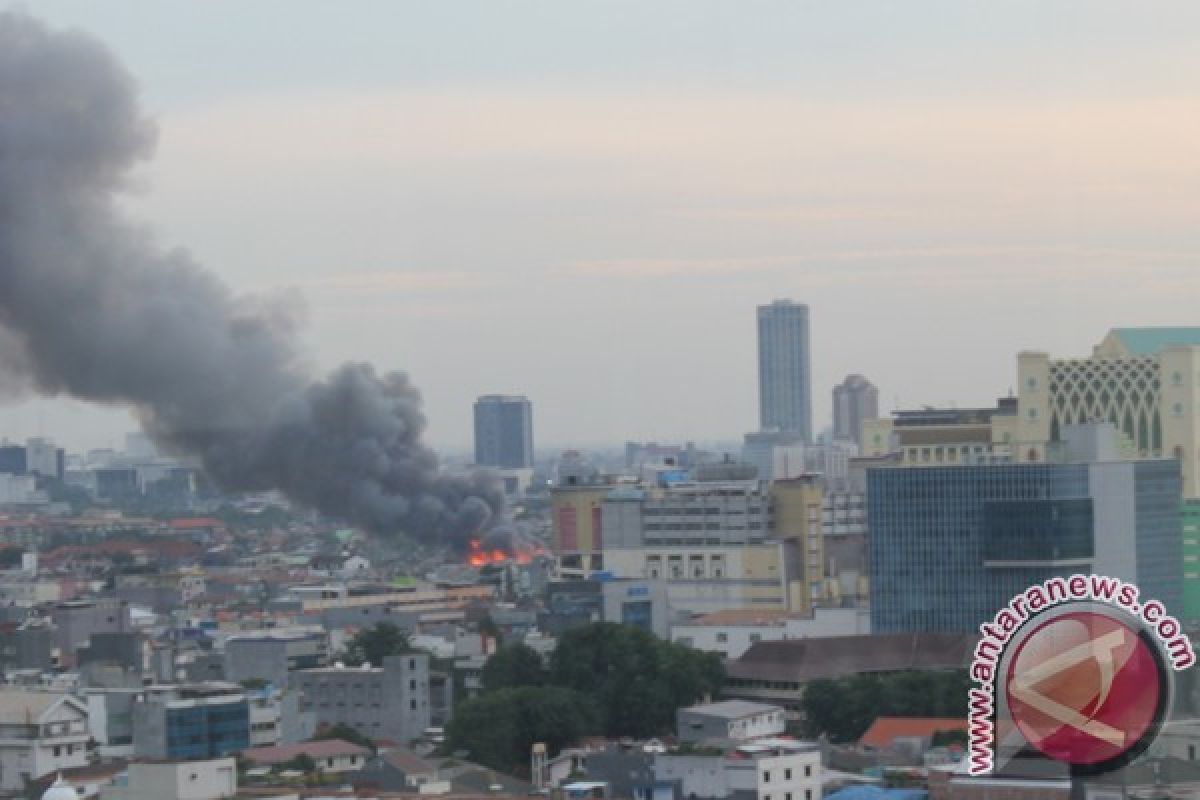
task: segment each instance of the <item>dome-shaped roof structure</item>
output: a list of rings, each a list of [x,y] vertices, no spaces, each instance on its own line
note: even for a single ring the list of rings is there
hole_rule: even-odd
[[[79,797],[75,789],[64,781],[60,774],[52,785],[43,794],[41,800],[79,800]]]

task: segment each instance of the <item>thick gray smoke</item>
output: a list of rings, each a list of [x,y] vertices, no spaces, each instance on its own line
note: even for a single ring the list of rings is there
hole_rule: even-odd
[[[436,455],[420,442],[424,423],[418,393],[403,374],[377,375],[368,364],[346,364],[321,381],[313,381],[296,338],[296,318],[286,306],[238,296],[181,251],[162,251],[144,231],[124,220],[114,204],[133,167],[152,153],[156,132],[139,109],[132,79],[101,44],[81,34],[54,32],[24,14],[0,13],[0,366],[0,389],[17,380],[43,394],[66,394],[89,401],[133,406],[147,431],[166,449],[199,457],[211,479],[227,490],[279,489],[298,502],[379,532],[402,531],[425,540],[444,538],[461,547],[500,511],[501,499],[485,476],[467,479],[440,476]]]

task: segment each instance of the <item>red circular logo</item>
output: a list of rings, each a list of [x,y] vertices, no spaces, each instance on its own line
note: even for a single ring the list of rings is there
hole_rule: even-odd
[[[1005,685],[1010,715],[1028,742],[1036,749],[1054,759],[1082,766],[1096,765],[1123,758],[1138,746],[1161,720],[1166,696],[1161,661],[1136,629],[1112,616],[1090,611],[1074,611],[1056,617],[1034,628],[1021,642],[1010,663]]]

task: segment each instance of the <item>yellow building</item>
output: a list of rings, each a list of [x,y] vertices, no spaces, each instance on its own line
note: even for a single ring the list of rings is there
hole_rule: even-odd
[[[794,611],[809,612],[814,601],[824,598],[824,558],[822,544],[822,519],[823,491],[819,483],[810,476],[774,481],[771,486],[773,521],[773,533],[779,540],[796,542],[802,561],[801,574],[789,582],[789,608]]]
[[[551,491],[552,524],[551,531],[551,545],[558,562],[559,575],[568,578],[586,578],[596,571],[604,569],[602,531],[602,504],[614,487],[610,485],[559,486]]]
[[[1048,449],[1060,440],[1062,426],[1097,421],[1110,421],[1123,436],[1123,451],[1137,458],[1174,457],[1181,461],[1185,497],[1200,497],[1200,358],[1200,327],[1120,328],[1111,330],[1093,350],[1092,357],[1053,359],[1043,352],[1021,352],[1018,357],[1019,407],[1014,438],[1018,445],[1017,459],[1024,461],[1044,460]]]

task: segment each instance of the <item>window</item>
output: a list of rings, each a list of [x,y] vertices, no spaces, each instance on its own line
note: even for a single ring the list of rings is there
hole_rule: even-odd
[[[716,633],[716,641],[719,643],[724,643],[728,641],[727,633]]]
[[[811,777],[812,773],[812,767],[810,766],[805,766],[804,775],[807,779],[807,777]]]
[[[787,768],[786,770],[785,768],[785,780],[791,780],[792,778],[792,770],[791,768]]]
[[[411,699],[410,700],[410,710],[416,710],[417,706],[417,703],[415,698]]]
[[[770,771],[763,771],[762,775],[762,779],[763,783],[769,783],[771,775]]]

